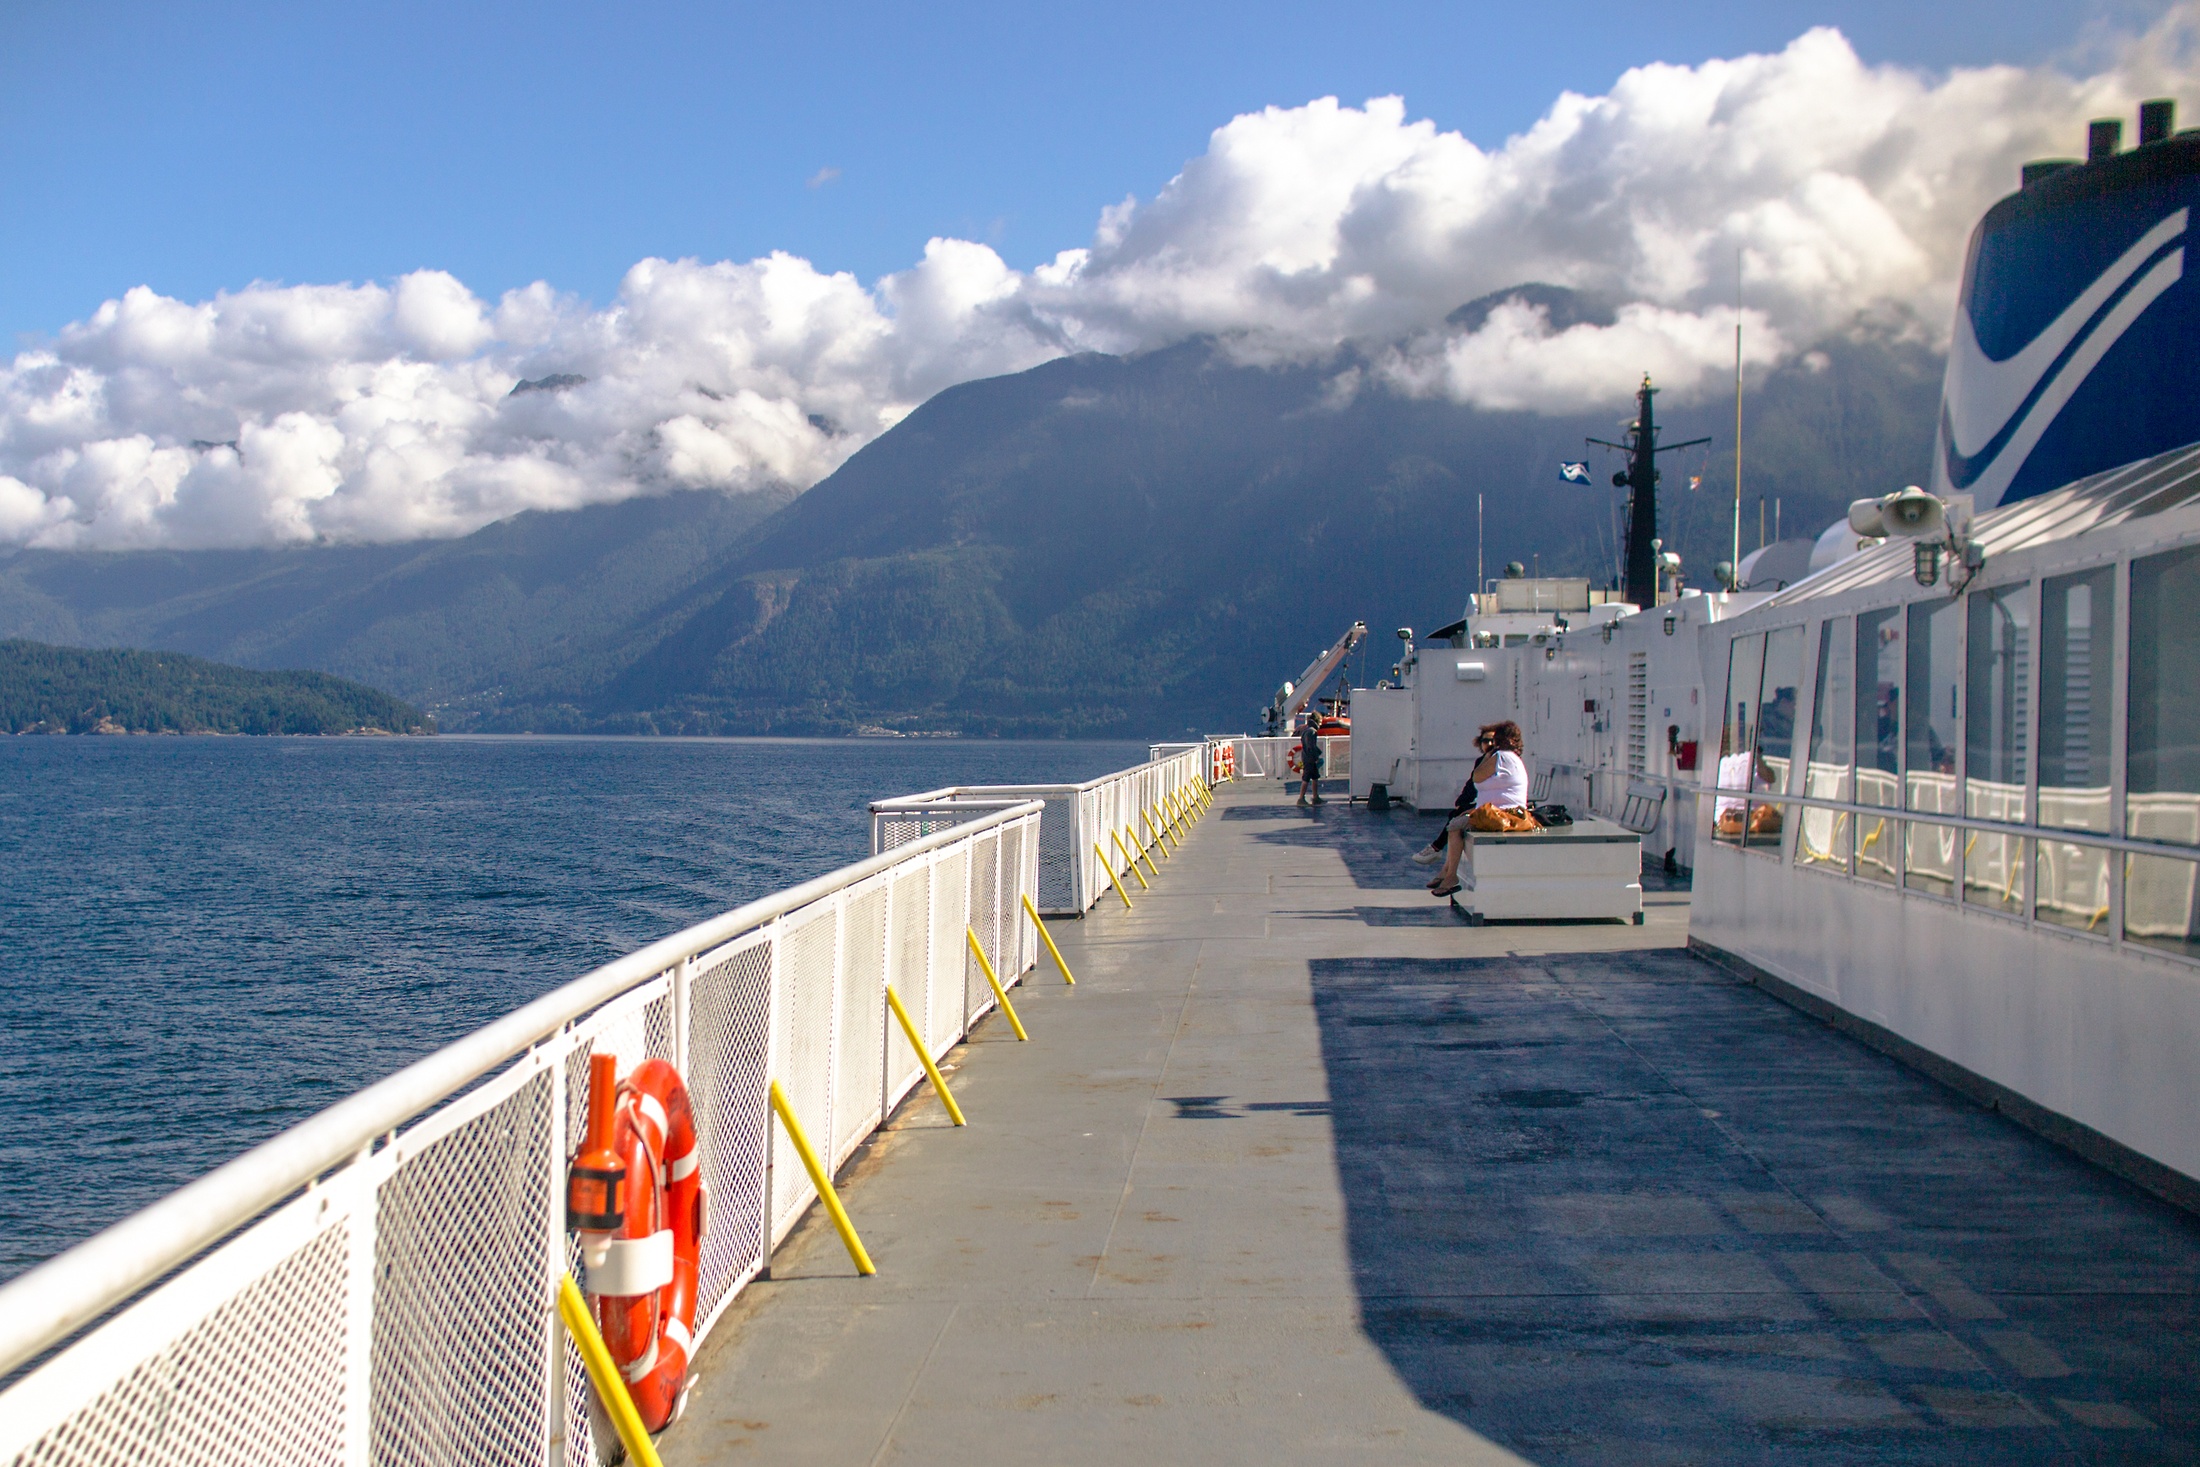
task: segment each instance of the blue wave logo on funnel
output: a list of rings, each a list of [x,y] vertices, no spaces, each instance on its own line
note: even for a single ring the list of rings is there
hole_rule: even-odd
[[[2097,472],[2200,440],[2200,294],[2185,284],[2188,229],[2200,193],[2200,151],[2177,141],[2074,170],[2001,201],[1974,234],[1952,333],[1933,467],[1935,493],[1969,492],[1980,508],[2027,498]]]

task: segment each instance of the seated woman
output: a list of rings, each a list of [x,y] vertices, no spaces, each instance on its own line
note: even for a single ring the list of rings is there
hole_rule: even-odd
[[[1434,895],[1445,898],[1462,889],[1458,870],[1471,849],[1471,831],[1522,828],[1532,823],[1527,811],[1529,782],[1519,725],[1509,720],[1484,726],[1474,740],[1481,755],[1470,774],[1470,784],[1478,794],[1472,809],[1454,815],[1444,830],[1447,846],[1444,866],[1429,886]]]
[[[1715,830],[1720,837],[1736,838],[1748,835],[1778,834],[1782,828],[1781,811],[1777,805],[1752,803],[1742,796],[1720,793],[1714,804]],[[1718,761],[1716,783],[1720,791],[1772,791],[1776,782],[1762,757],[1754,749],[1722,756]]]

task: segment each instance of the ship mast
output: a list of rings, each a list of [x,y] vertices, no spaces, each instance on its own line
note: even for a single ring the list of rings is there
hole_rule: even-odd
[[[1589,439],[1590,444],[1621,450],[1629,455],[1628,468],[1613,475],[1613,485],[1630,489],[1624,568],[1624,595],[1628,601],[1646,610],[1658,605],[1659,556],[1656,497],[1659,475],[1655,465],[1656,454],[1710,443],[1709,437],[1670,445],[1658,445],[1654,420],[1654,387],[1647,372],[1638,390],[1638,414],[1630,426],[1625,444]]]
[[[1743,256],[1738,250],[1736,271],[1735,374],[1735,428],[1733,533],[1729,580],[1738,583],[1741,562],[1740,543],[1740,525],[1742,494],[1742,404],[1743,382],[1742,333],[1742,282]]]

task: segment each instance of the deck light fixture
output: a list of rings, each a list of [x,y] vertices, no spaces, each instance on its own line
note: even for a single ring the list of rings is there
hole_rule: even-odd
[[[1986,560],[1983,550],[1969,534],[1973,511],[1970,494],[1952,495],[1944,499],[1914,485],[1882,498],[1853,500],[1848,512],[1849,526],[1865,541],[1899,538],[1913,540],[1913,576],[1919,585],[1929,587],[1939,583],[1943,557],[1948,561],[1950,594],[1959,593]]]

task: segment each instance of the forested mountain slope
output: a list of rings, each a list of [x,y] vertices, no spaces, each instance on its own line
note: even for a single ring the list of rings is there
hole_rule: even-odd
[[[1546,574],[1613,575],[1622,494],[1608,485],[1616,461],[1583,438],[1620,438],[1640,369],[1614,362],[1608,406],[1572,417],[1489,411],[1391,392],[1359,355],[1282,368],[1239,365],[1213,341],[1196,340],[1135,357],[1080,356],[942,392],[803,495],[682,493],[560,513],[527,513],[452,543],[109,555],[22,552],[0,557],[0,635],[174,648],[255,666],[312,666],[363,679],[430,706],[445,727],[551,731],[835,733],[870,726],[983,733],[1156,735],[1244,726],[1270,691],[1356,618],[1377,630],[1363,682],[1387,672],[1392,626],[1430,627],[1457,618],[1476,576],[1478,495],[1487,573],[1515,558]],[[1829,342],[1749,386],[1743,550],[1757,543],[1758,497],[1779,502],[1782,531],[1815,534],[1856,498],[1919,479],[1929,455],[1942,364],[1912,338],[1872,333]],[[1666,442],[1711,435],[1713,446],[1666,457],[1661,530],[1697,585],[1730,553],[1732,399],[1659,400]],[[1537,285],[1461,307],[1450,329],[1471,330],[1503,295],[1522,295],[1557,327],[1604,318],[1598,302]],[[1588,457],[1593,484],[1561,483],[1558,461]]]

